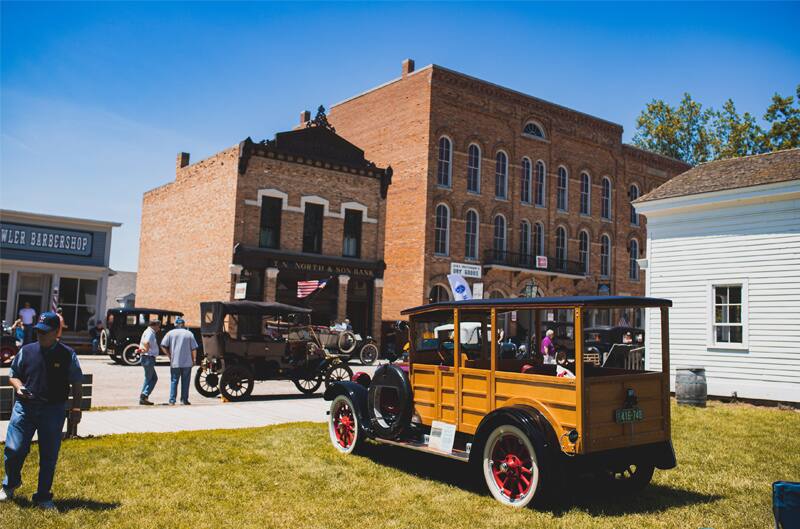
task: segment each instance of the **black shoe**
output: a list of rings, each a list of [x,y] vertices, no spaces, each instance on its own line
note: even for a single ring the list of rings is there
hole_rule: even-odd
[[[148,405],[150,406],[154,404],[154,403],[148,400],[147,396],[143,396],[145,395],[141,396],[140,397],[139,404],[142,405]]]
[[[185,405],[191,405],[191,404],[188,400],[186,401],[182,401],[182,404]]]

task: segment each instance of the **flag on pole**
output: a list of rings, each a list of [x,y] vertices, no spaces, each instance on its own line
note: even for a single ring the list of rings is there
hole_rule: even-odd
[[[297,286],[297,298],[304,298],[316,291],[324,288],[329,280],[327,278],[322,280],[318,280],[298,281]]]
[[[458,274],[448,274],[447,277],[449,281],[455,300],[468,300],[472,299],[472,294],[468,284],[462,275]]]

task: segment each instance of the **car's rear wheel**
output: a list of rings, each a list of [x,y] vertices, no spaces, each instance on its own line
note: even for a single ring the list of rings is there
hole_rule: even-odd
[[[136,344],[128,344],[123,350],[121,357],[122,363],[129,366],[137,366],[141,364],[141,354],[137,351],[140,345]]]
[[[99,337],[99,347],[102,353],[108,353],[109,345],[109,330],[105,328],[101,330]]]
[[[338,347],[340,352],[345,354],[349,354],[353,352],[357,345],[357,340],[354,334],[350,331],[344,331],[339,334],[337,342]]]
[[[332,401],[329,418],[329,433],[332,444],[338,451],[344,454],[349,454],[358,449],[363,444],[363,436],[356,410],[350,398],[345,395],[339,395]]]
[[[510,424],[501,424],[490,433],[483,447],[482,467],[485,481],[493,497],[505,505],[519,508],[527,506],[540,491],[541,485],[540,462],[531,439],[519,428]]]
[[[253,390],[254,384],[254,378],[251,370],[243,365],[238,365],[234,364],[224,369],[221,376],[219,389],[223,397],[229,401],[240,401],[244,400],[250,396]]]
[[[360,353],[360,360],[363,365],[371,365],[377,360],[379,353],[377,346],[372,342],[366,344],[361,348]]]
[[[327,371],[325,377],[325,388],[327,389],[332,383],[342,381],[348,381],[352,380],[353,372],[351,368],[344,362],[336,362]]]
[[[220,393],[220,378],[218,374],[207,369],[205,369],[201,366],[197,370],[194,381],[194,386],[198,393],[207,398],[212,398],[217,397]]]
[[[313,371],[309,369],[297,373],[292,380],[297,389],[303,394],[310,395],[316,392],[323,383],[322,375],[317,371]]]

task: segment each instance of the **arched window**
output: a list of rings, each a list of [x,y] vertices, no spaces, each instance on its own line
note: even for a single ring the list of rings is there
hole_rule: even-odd
[[[429,295],[429,302],[432,303],[441,302],[450,300],[450,296],[448,290],[444,287],[440,285],[434,285],[431,289]]]
[[[436,255],[448,255],[449,249],[449,208],[444,204],[440,204],[436,206],[435,217],[435,239],[434,250]]]
[[[451,187],[451,182],[452,152],[451,142],[448,138],[443,136],[439,141],[437,172],[437,185],[445,187]]]
[[[494,217],[493,225],[494,229],[493,244],[493,248],[496,259],[505,260],[506,256],[506,220],[504,216],[499,214]]]
[[[637,239],[632,239],[629,244],[629,275],[630,279],[637,280],[639,279],[639,266],[637,260],[639,257],[639,245]]]
[[[612,203],[612,189],[611,180],[605,176],[602,181],[602,201],[601,214],[602,218],[607,219],[611,219]]]
[[[527,158],[523,158],[522,161],[521,190],[521,202],[528,204],[531,202],[531,194],[532,172],[531,161]]]
[[[579,235],[579,261],[581,269],[584,274],[588,274],[589,264],[589,237],[588,233],[584,230],[582,230]]]
[[[567,251],[567,235],[565,227],[558,227],[556,231],[556,263],[558,268],[562,269],[566,267]]]
[[[563,211],[567,211],[568,207],[568,174],[566,168],[563,167],[559,167],[557,177],[557,209]]]
[[[544,247],[544,226],[538,222],[534,224],[534,250],[537,256],[542,256],[545,254]]]
[[[635,207],[632,202],[639,198],[640,192],[638,187],[635,183],[629,187],[630,205],[630,221],[632,225],[639,226],[639,218],[638,213],[636,213]]]
[[[465,240],[465,257],[468,259],[478,259],[479,237],[479,217],[476,211],[469,209],[466,215]]]
[[[521,262],[526,265],[531,265],[531,255],[530,224],[526,219],[520,222],[520,246]]]
[[[545,164],[540,159],[536,164],[536,174],[535,197],[535,206],[545,206],[546,188],[546,175]]]
[[[543,139],[545,136],[542,128],[538,124],[530,122],[525,125],[523,132],[525,135]]]
[[[496,186],[495,193],[496,198],[500,198],[504,199],[507,198],[507,186],[508,164],[507,155],[501,151],[496,154],[496,178],[495,182]]]
[[[610,237],[605,234],[601,236],[600,269],[600,275],[603,277],[610,277],[611,242]]]
[[[470,144],[468,150],[467,179],[467,192],[480,193],[481,167],[481,152],[479,147],[474,144]]]
[[[580,213],[584,215],[589,215],[591,208],[591,178],[589,174],[585,172],[582,172],[580,182],[581,182],[580,193]]]

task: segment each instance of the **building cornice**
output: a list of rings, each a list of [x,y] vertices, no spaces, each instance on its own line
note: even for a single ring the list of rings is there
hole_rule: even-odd
[[[107,221],[43,214],[13,210],[0,209],[0,220],[11,222],[16,221],[20,221],[38,223],[56,223],[73,227],[91,228],[109,230],[110,228],[123,226],[120,222]]]

